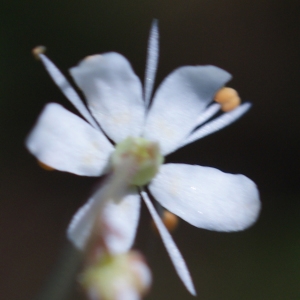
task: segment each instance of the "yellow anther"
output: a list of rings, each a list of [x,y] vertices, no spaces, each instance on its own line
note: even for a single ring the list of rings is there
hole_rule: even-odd
[[[234,97],[230,99],[230,101],[223,103],[221,106],[222,111],[227,112],[228,112],[234,109],[238,106],[240,105],[241,101],[239,97]]]
[[[38,160],[39,161],[37,161],[39,166],[42,168],[47,171],[51,171],[55,170],[55,169],[49,166]]]
[[[90,55],[86,56],[83,60],[85,61],[89,60],[89,61],[93,59],[98,56],[101,56],[99,55]]]
[[[238,97],[238,95],[237,91],[232,88],[226,87],[222,87],[215,95],[214,100],[219,103],[221,104],[227,102],[228,102],[228,100],[234,97]]]
[[[46,47],[44,46],[38,46],[34,48],[33,47],[32,52],[33,56],[38,60],[40,59],[39,56],[41,54],[45,53],[46,51]]]
[[[168,230],[169,232],[173,232],[177,227],[179,222],[179,218],[175,215],[169,211],[167,210],[165,210],[163,211],[162,220],[164,224]],[[154,222],[152,220],[152,225],[154,230],[157,232],[158,232],[157,228]]]
[[[215,95],[214,100],[220,104],[221,104],[221,109],[225,112],[231,111],[232,110],[239,106],[241,101],[239,96],[236,90],[235,90],[232,88],[224,87],[218,91]]]

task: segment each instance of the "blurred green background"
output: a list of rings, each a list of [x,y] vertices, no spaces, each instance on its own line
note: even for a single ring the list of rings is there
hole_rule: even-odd
[[[51,101],[61,103],[70,110],[74,110],[50,79],[40,63],[32,58],[31,49],[38,45],[48,46],[47,55],[65,72],[85,56],[108,51],[118,51],[128,58],[139,77],[143,79],[148,35],[152,18],[159,19],[161,41],[159,66],[156,86],[174,69],[182,65],[213,64],[233,73],[234,78],[228,85],[238,90],[242,98],[254,104],[250,112],[232,126],[190,145],[167,157],[167,161],[213,166],[227,172],[244,174],[256,182],[261,192],[262,210],[259,220],[252,228],[240,233],[216,233],[195,228],[182,221],[174,237],[190,269],[200,300],[259,300],[300,299],[300,205],[299,164],[300,118],[299,80],[300,66],[299,1],[283,0],[116,0],[59,0],[12,0],[1,3],[0,83],[0,133],[1,143],[0,160],[1,166],[0,179],[0,288],[1,298],[10,300],[33,299],[59,260],[65,241],[65,230],[71,217],[99,184],[99,179],[78,177],[69,173],[47,172],[38,167],[35,160],[24,147],[24,140],[44,105]],[[144,207],[135,247],[146,253],[154,278],[153,287],[145,299],[194,299],[187,292],[176,275],[162,243],[149,227],[150,217]],[[75,284],[69,299],[85,299],[79,287]]]

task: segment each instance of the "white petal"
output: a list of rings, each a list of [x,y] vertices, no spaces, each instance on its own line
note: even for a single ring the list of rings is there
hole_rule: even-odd
[[[205,110],[207,106],[212,100],[215,93],[231,78],[230,74],[223,70],[213,66],[186,66],[178,69],[171,73],[162,83],[154,96],[153,103],[150,109],[146,122],[146,126],[144,134],[145,137],[159,142],[164,155],[176,150],[180,145],[183,139],[194,129],[195,123],[200,114]]]
[[[159,54],[159,41],[158,22],[157,20],[153,20],[150,33],[148,44],[148,48],[147,59],[145,75],[145,102],[148,107],[150,100],[150,98],[152,93],[153,87],[155,81],[155,77],[156,73]]]
[[[148,196],[146,192],[142,192],[142,197],[145,202],[154,221],[169,255],[172,261],[176,271],[178,275],[188,290],[192,295],[196,296],[196,292],[189,272],[185,262],[170,234],[164,225],[154,207]]]
[[[119,203],[109,200],[105,196],[105,185],[84,205],[80,208],[74,216],[67,230],[67,235],[69,239],[78,249],[83,250],[90,236],[93,224],[96,217],[100,218],[101,222],[104,226],[103,231],[103,237],[106,243],[108,250],[113,254],[122,253],[127,251],[131,248],[135,238],[140,212],[140,197],[135,190],[126,195]],[[105,201],[102,206],[100,201]]]
[[[112,139],[117,143],[129,136],[140,136],[144,120],[145,108],[145,104],[142,98],[142,87],[139,79],[134,73],[129,63],[121,54],[111,52],[100,55],[96,55],[88,57],[81,62],[78,66],[70,69],[70,72],[74,79],[85,95],[90,110],[103,129],[108,135]]]
[[[182,147],[188,144],[206,136],[219,130],[233,123],[250,109],[251,105],[250,103],[244,103],[233,110],[229,112],[225,113],[219,117],[209,122],[198,129],[186,138],[181,145],[181,147]]]
[[[51,76],[53,80],[67,98],[88,122],[95,128],[99,128],[98,124],[97,124],[84,104],[76,92],[70,84],[65,77],[60,71],[44,54],[40,54],[39,56],[50,76]]]
[[[159,173],[150,184],[149,188],[154,197],[166,208],[194,226],[211,230],[222,231],[236,231],[245,229],[255,222],[258,216],[260,209],[260,205],[259,194],[256,185],[248,178],[240,174],[236,175],[224,173],[214,168],[182,164],[167,164],[162,166]]]
[[[96,210],[98,210],[100,205],[98,202],[102,200],[94,197],[87,201],[75,214],[72,219],[67,229],[67,236],[70,241],[80,250],[84,250],[90,236],[92,229],[93,223],[96,217]]]
[[[113,147],[104,135],[100,131],[95,129],[79,117],[68,111],[58,104],[51,103],[46,105],[35,126],[26,141],[26,146],[31,153],[36,156],[39,161],[58,170],[70,172],[78,175],[93,176],[99,176],[104,172],[108,164],[110,155],[113,150]]]

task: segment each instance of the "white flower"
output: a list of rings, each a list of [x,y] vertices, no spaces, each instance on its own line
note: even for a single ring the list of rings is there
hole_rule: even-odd
[[[100,176],[109,170],[110,157],[115,149],[107,137],[115,143],[119,143],[129,136],[140,137],[159,143],[162,155],[167,155],[183,146],[218,130],[233,122],[249,109],[250,103],[245,103],[235,109],[209,121],[221,109],[218,103],[211,104],[215,94],[232,76],[225,71],[213,66],[186,66],[176,69],[165,79],[157,90],[150,105],[158,58],[158,24],[154,21],[150,34],[146,72],[144,95],[140,80],[134,73],[129,63],[122,55],[113,52],[88,57],[76,67],[69,69],[72,77],[85,96],[88,109],[66,79],[47,57],[39,53],[40,58],[57,85],[78,110],[86,121],[68,111],[58,104],[52,103],[46,105],[26,143],[29,151],[45,164],[59,170],[86,176]],[[182,164],[164,164],[148,186],[149,191],[162,206],[194,226],[211,230],[224,231],[236,231],[245,229],[256,221],[260,208],[259,194],[255,184],[249,179],[242,175],[227,174],[213,168]],[[146,192],[133,188],[119,203],[111,202],[106,203],[102,215],[114,230],[122,233],[117,237],[111,237],[111,253],[125,252],[132,246],[139,218],[140,198],[143,198],[159,230],[177,272],[191,293],[196,294],[192,282],[184,262],[173,240],[161,221]],[[104,189],[100,189],[75,215],[68,230],[68,236],[77,247],[83,248],[93,223],[96,208]]]

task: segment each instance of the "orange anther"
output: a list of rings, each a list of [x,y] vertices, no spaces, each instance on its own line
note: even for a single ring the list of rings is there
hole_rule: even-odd
[[[238,97],[238,95],[237,91],[232,88],[226,87],[222,87],[215,95],[214,100],[219,103],[221,104],[228,101],[229,100],[234,97]]]
[[[51,171],[55,170],[55,169],[49,166],[38,160],[39,161],[37,161],[39,166],[42,168],[47,171]]]
[[[46,51],[46,47],[44,46],[38,46],[34,48],[33,47],[32,52],[33,56],[38,60],[39,60],[39,55],[45,53]]]
[[[230,99],[231,100],[222,104],[221,105],[221,110],[225,112],[226,112],[230,111],[234,109],[238,106],[240,105],[241,101],[239,97],[234,97]]]
[[[221,104],[221,109],[225,112],[227,112],[232,110],[239,106],[241,101],[237,92],[237,91],[232,88],[224,87],[218,91],[215,95],[214,100],[220,104]]]
[[[177,228],[179,222],[179,218],[175,215],[167,210],[164,210],[162,218],[162,220],[164,224],[168,230],[168,231],[172,232],[173,231]],[[153,221],[152,224],[153,228],[157,233],[157,228]]]

